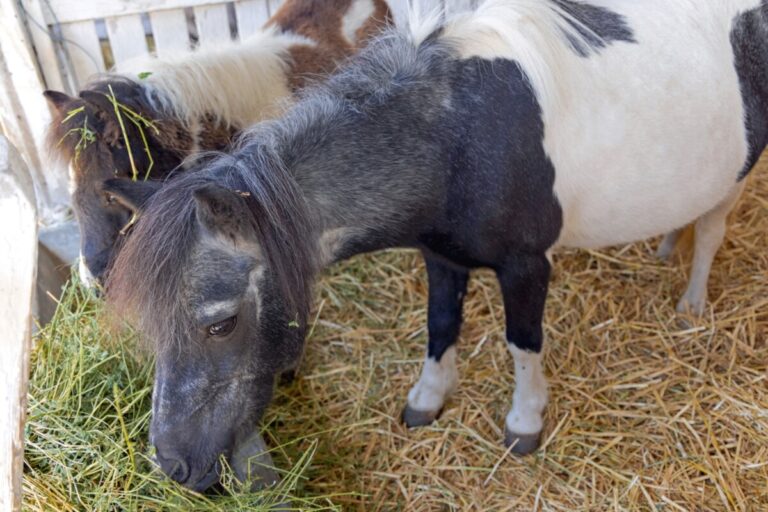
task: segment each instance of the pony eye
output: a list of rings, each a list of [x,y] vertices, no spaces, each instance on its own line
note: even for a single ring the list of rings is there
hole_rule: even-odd
[[[237,323],[237,317],[233,316],[222,321],[216,323],[209,326],[207,330],[209,336],[214,337],[219,337],[227,335],[233,331]]]
[[[106,196],[106,202],[111,205],[117,203],[117,199],[113,194],[107,193]]]

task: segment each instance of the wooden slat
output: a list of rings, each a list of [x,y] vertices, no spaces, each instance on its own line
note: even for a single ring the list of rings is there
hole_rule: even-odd
[[[148,51],[144,29],[140,15],[129,15],[115,18],[110,18],[106,19],[106,25],[113,56],[116,64],[120,64],[128,60],[139,56],[146,55]]]
[[[228,15],[226,5],[196,6],[194,12],[199,38],[201,43],[222,42],[231,40]]]
[[[182,9],[188,7],[217,4],[226,4],[229,0],[100,0],[49,0],[56,18],[60,23],[64,23],[102,18],[117,17],[132,14],[138,14],[171,9]],[[47,9],[44,13],[46,17],[46,23],[50,24],[54,23],[53,17]]]
[[[256,32],[266,23],[269,18],[269,6],[267,0],[240,0],[235,3],[238,31],[239,36],[241,40]]]
[[[0,136],[0,217],[3,221],[0,225],[0,322],[3,326],[3,335],[0,339],[0,458],[0,511],[16,511],[21,509],[22,477],[24,450],[24,432],[31,346],[32,304],[36,273],[37,251],[37,219],[34,190],[29,171],[17,151],[4,137]]]
[[[61,26],[62,34],[65,39],[64,43],[72,65],[75,81],[78,88],[82,87],[92,75],[105,71],[104,61],[101,48],[94,21],[69,23]]]
[[[180,51],[189,50],[190,44],[188,33],[186,16],[183,10],[169,10],[149,13],[157,54],[161,56]]]
[[[65,85],[66,81],[62,75],[59,66],[59,58],[51,35],[44,21],[43,8],[41,4],[41,0],[20,0],[28,17],[28,26],[39,64],[47,88],[61,91],[65,91],[69,88]]]
[[[46,133],[51,120],[51,113],[42,93],[45,87],[37,68],[35,54],[31,44],[20,7],[16,0],[0,0],[0,120],[5,132],[13,143],[22,153],[31,170],[35,183],[38,188],[38,197],[43,213],[46,217],[67,201],[66,173],[52,172],[44,166],[40,155],[44,154],[46,146]]]

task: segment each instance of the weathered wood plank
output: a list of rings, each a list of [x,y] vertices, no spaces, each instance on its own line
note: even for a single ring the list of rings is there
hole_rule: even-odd
[[[44,154],[47,129],[51,119],[51,113],[42,95],[45,86],[37,68],[35,57],[18,3],[14,0],[0,0],[0,72],[0,116],[5,132],[23,155],[30,166],[34,181],[38,189],[38,198],[46,214],[53,211],[67,200],[66,174],[57,172],[44,172],[44,166],[40,155]]]
[[[139,15],[129,15],[106,19],[106,25],[113,56],[116,64],[120,64],[133,58],[148,54],[148,49],[143,24]]]
[[[228,0],[50,0],[50,5],[60,23],[123,16],[133,14],[138,14],[171,9],[180,9],[202,5],[227,4]],[[53,23],[53,16],[46,9],[46,23]]]
[[[190,43],[186,17],[184,11],[180,9],[152,12],[149,14],[157,55],[162,56],[169,54],[190,49]]]
[[[65,39],[64,43],[72,66],[76,85],[79,89],[87,82],[89,77],[105,71],[104,59],[102,55],[101,45],[97,34],[94,20],[67,24],[61,26],[62,34]]]
[[[32,40],[46,87],[49,89],[66,90],[66,80],[62,75],[59,65],[59,59],[55,45],[46,25],[44,23],[43,8],[41,0],[20,0],[28,17],[28,22],[27,24]]]
[[[239,37],[241,40],[256,32],[266,23],[269,18],[269,5],[267,0],[241,0],[234,3],[235,7]]]
[[[201,43],[221,42],[230,41],[231,37],[229,26],[229,20],[226,5],[209,5],[196,7],[194,9],[195,18],[199,37]]]
[[[33,186],[29,171],[17,151],[4,137],[0,136],[0,217],[3,221],[0,225],[0,321],[3,326],[3,335],[0,339],[0,434],[2,441],[0,452],[0,511],[20,511],[21,505],[24,436],[31,342],[31,316],[37,257],[37,219]]]
[[[96,0],[50,0],[51,7],[56,14],[56,18],[62,23],[135,14],[181,8],[228,3],[227,0]],[[284,0],[268,0],[270,16],[274,14]],[[390,0],[390,4],[393,5],[395,11],[400,11],[407,2],[403,0]],[[52,15],[45,9],[44,13],[46,17],[46,23],[53,23]],[[448,2],[467,2],[476,3],[476,0],[448,0]]]

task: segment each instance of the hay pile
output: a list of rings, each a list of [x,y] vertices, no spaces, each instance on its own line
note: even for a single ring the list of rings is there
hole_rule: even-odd
[[[318,288],[317,317],[298,380],[279,390],[267,418],[269,443],[275,446],[301,439],[281,450],[277,461],[294,464],[308,450],[316,449],[293,493],[303,497],[324,496],[345,510],[524,510],[768,510],[768,164],[756,170],[731,222],[727,241],[718,255],[709,285],[711,304],[704,318],[683,326],[673,307],[685,288],[687,267],[679,256],[669,265],[653,258],[657,240],[604,251],[572,251],[557,256],[546,316],[546,371],[551,383],[544,448],[523,459],[506,453],[501,443],[503,419],[510,405],[513,384],[512,363],[504,342],[502,306],[497,286],[490,272],[477,272],[465,305],[465,322],[459,346],[460,388],[434,427],[408,431],[398,420],[408,389],[417,380],[425,347],[425,275],[417,253],[392,251],[359,258],[329,270]],[[27,507],[43,509],[48,504],[62,510],[85,490],[93,494],[102,484],[116,500],[125,480],[111,481],[108,467],[89,469],[100,482],[61,484],[74,467],[50,467],[32,456],[36,440],[44,437],[51,453],[92,449],[65,435],[71,413],[53,408],[46,421],[60,428],[36,433],[47,390],[38,383],[33,388],[28,464],[32,466],[25,483]],[[170,487],[138,472],[128,493],[148,496],[138,508],[159,508]],[[136,400],[133,414],[140,416],[148,411],[149,388],[137,385],[132,398],[125,392],[120,404]],[[81,415],[105,415],[93,421],[113,423],[109,405],[95,409],[90,402],[82,406]],[[146,416],[129,433],[138,453],[144,450]],[[111,438],[91,441],[123,447],[124,440],[110,425]],[[55,365],[70,366],[77,353],[54,360]],[[124,453],[110,464],[130,464]],[[74,393],[67,406],[77,405]]]
[[[226,469],[223,488],[216,497],[200,496],[164,479],[151,461],[152,452],[147,442],[152,390],[152,363],[145,358],[136,357],[135,341],[129,334],[116,340],[106,334],[102,305],[93,300],[89,293],[76,285],[71,285],[66,291],[51,323],[38,335],[32,364],[25,452],[24,511],[65,511],[180,510],[219,511],[242,510],[267,511],[288,500],[302,510],[331,510],[339,509],[324,497],[301,498],[305,472],[315,451],[315,443],[296,439],[274,449],[274,456],[286,470],[280,485],[268,491],[251,494],[242,491],[248,486],[235,480],[230,469]]]

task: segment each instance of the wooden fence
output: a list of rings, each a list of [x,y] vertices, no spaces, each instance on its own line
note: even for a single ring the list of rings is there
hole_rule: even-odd
[[[31,178],[26,165],[16,150],[4,137],[0,136],[0,229],[0,321],[3,331],[0,341],[0,511],[18,510],[20,506],[22,477],[25,415],[30,352],[31,348],[32,304],[37,258],[37,225],[36,202]]]

